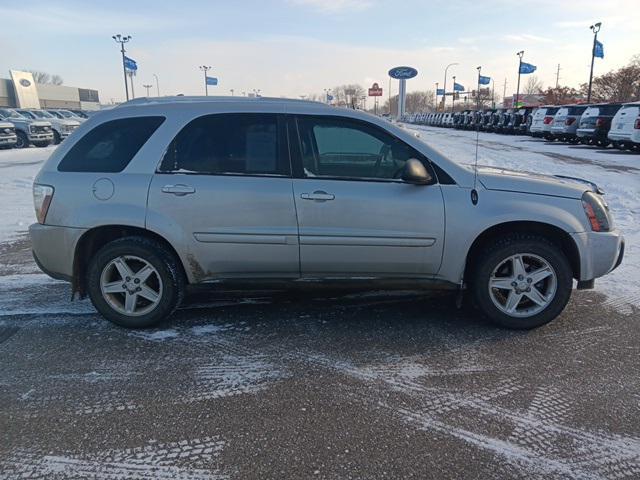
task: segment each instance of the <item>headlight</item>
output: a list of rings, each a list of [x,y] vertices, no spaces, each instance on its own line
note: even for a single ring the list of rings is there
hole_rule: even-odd
[[[593,231],[598,232],[607,232],[611,230],[612,224],[608,211],[608,206],[599,194],[598,195],[590,191],[586,191],[582,197],[582,204],[586,215]]]
[[[36,131],[36,127],[32,125],[30,125],[29,128],[30,133],[35,133]]]
[[[46,217],[54,192],[54,188],[48,185],[44,185],[33,183],[33,197],[36,216],[38,223],[44,224]]]

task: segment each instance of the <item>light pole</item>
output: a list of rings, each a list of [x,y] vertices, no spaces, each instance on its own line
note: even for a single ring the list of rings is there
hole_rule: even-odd
[[[443,107],[442,111],[444,112],[445,110],[446,94],[447,74],[448,68],[452,66],[459,65],[459,63],[452,63],[448,65],[447,65],[445,69],[444,78],[444,83],[443,87],[444,91],[443,100]],[[454,82],[455,84],[455,79]]]
[[[592,50],[592,55],[590,72],[587,101],[587,104],[589,104],[591,99],[592,87],[593,74],[594,64],[596,49],[597,39],[597,35],[600,30],[601,26],[601,21],[590,26],[590,29],[593,31],[594,35]]]
[[[203,71],[204,76],[205,92],[205,96],[208,96],[208,91],[207,76],[207,72],[213,67],[204,65],[198,67],[202,71]]]
[[[260,97],[260,95],[261,89],[253,89],[254,96],[256,97]]]
[[[456,80],[456,76],[452,76],[453,82],[452,104],[452,106],[451,112],[454,112],[455,104],[455,100],[456,94],[455,90]],[[444,110],[444,104],[443,106],[443,112]],[[445,93],[446,95],[446,90]]]
[[[521,72],[522,58],[524,54],[524,51],[520,51],[516,53],[519,58],[518,76],[517,87],[516,95],[514,103],[512,106],[513,108],[517,108],[519,99],[519,92],[520,82]],[[504,99],[503,102],[504,104]]]
[[[124,44],[129,42],[133,38],[129,35],[124,36],[120,34],[117,34],[112,36],[115,42],[121,44],[121,48],[123,71],[125,87],[126,97],[127,102],[129,100],[129,96],[127,79],[125,61],[125,52]]]
[[[435,82],[436,89],[435,90],[435,106],[437,112],[438,97],[438,94],[439,82]]]
[[[327,88],[323,89],[323,90],[325,94],[325,103],[329,104],[330,103],[329,98],[329,94],[330,96],[331,89],[325,89]]]
[[[157,95],[158,97],[160,96],[159,85],[159,80],[157,75],[155,74],[153,74],[154,78],[155,78],[156,84]]]
[[[150,84],[143,84],[143,86],[146,90],[146,96],[149,97],[149,89],[154,85]]]
[[[230,89],[231,95],[232,96],[234,96],[234,89]]]
[[[479,66],[477,68],[478,72],[477,87],[476,93],[477,99],[477,110],[480,110],[480,86],[481,68],[483,67]]]

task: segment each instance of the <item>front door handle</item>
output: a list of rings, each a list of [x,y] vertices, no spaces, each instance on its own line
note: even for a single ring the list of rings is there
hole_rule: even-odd
[[[319,190],[312,193],[302,193],[300,196],[301,198],[307,200],[324,201],[335,200],[335,195]]]
[[[179,196],[183,196],[188,194],[192,194],[196,192],[195,188],[191,186],[183,184],[176,184],[174,185],[166,185],[162,187],[162,192],[172,194]]]

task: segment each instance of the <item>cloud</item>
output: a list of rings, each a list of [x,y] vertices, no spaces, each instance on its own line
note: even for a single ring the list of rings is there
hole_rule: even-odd
[[[552,39],[535,35],[529,34],[507,34],[502,37],[504,40],[516,42],[525,42],[530,43],[528,42],[548,43],[553,41]]]
[[[297,5],[310,7],[323,13],[331,14],[347,12],[362,11],[370,8],[373,4],[371,0],[289,0],[290,3]]]

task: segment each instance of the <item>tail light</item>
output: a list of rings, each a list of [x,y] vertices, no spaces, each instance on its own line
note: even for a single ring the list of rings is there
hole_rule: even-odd
[[[575,121],[576,120],[575,117],[570,117],[565,120],[565,125],[569,126],[572,125]]]
[[[597,120],[596,118],[595,126],[598,127],[604,127],[606,124],[606,119],[602,118],[598,118]]]
[[[596,232],[605,232],[609,231],[611,227],[608,212],[608,207],[601,197],[590,191],[586,191],[582,197],[582,204],[586,215],[589,221],[592,230]]]
[[[640,129],[640,118],[636,119],[634,126],[634,129]]]
[[[54,192],[54,188],[51,186],[33,183],[33,197],[36,216],[38,223],[44,224],[46,217]]]
[[[551,121],[552,123],[554,117],[550,116],[546,116],[543,121],[544,124],[547,125],[551,124]]]

